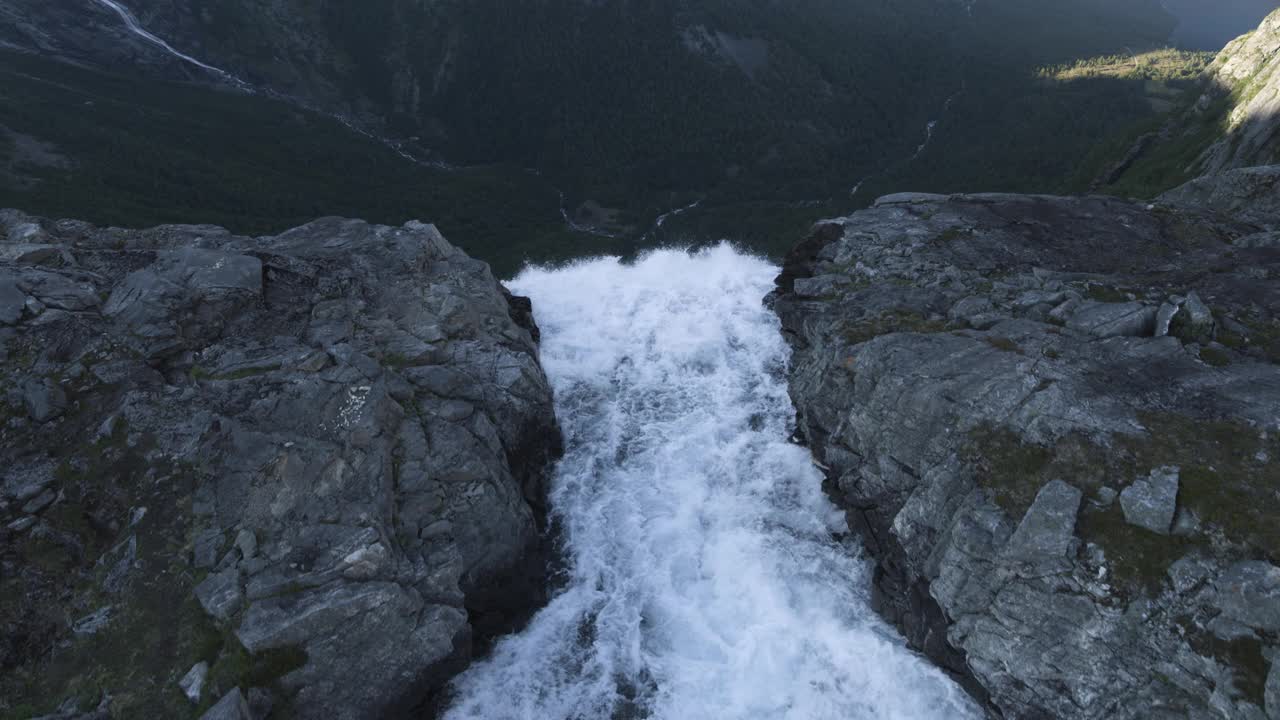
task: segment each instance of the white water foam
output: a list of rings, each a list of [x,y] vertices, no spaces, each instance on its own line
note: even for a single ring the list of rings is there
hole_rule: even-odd
[[[804,449],[786,441],[794,418],[783,375],[788,354],[776,319],[761,303],[778,269],[725,245],[695,253],[654,251],[630,266],[613,259],[595,259],[557,270],[527,269],[511,284],[514,291],[531,296],[542,334],[542,359],[555,389],[568,449],[553,481],[552,504],[565,532],[568,584],[520,633],[501,640],[490,657],[457,678],[449,720],[656,718],[661,720],[978,718],[972,703],[954,683],[911,651],[868,607],[868,568],[853,541],[835,539],[846,530],[842,516],[820,491],[821,478]]]

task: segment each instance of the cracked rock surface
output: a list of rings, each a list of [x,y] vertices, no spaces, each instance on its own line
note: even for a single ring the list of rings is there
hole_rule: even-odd
[[[447,243],[433,226],[412,222],[396,229],[330,217],[270,238],[239,238],[212,226],[172,226],[143,230],[104,229],[73,221],[47,221],[0,211],[0,275],[0,337],[5,393],[0,398],[0,711],[108,713],[116,717],[265,717],[382,718],[417,707],[470,660],[473,644],[514,625],[541,601],[548,559],[543,522],[546,471],[561,443],[527,300],[510,296],[485,266]],[[203,662],[199,683],[185,676]]]
[[[1275,718],[1280,606],[1280,344],[1280,245],[1248,240],[1267,230],[1255,217],[1165,204],[1141,205],[1109,198],[912,194],[884,197],[874,207],[820,226],[790,254],[771,300],[795,353],[789,381],[801,436],[827,471],[829,489],[876,562],[874,604],[920,649],[954,674],[999,718]]]

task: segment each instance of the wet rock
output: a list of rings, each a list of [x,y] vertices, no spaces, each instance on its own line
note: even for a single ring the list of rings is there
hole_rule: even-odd
[[[233,688],[199,718],[202,720],[254,720],[248,704],[239,688]]]
[[[1169,534],[1177,508],[1177,497],[1179,486],[1179,470],[1175,467],[1156,468],[1148,477],[1139,479],[1121,492],[1120,502],[1126,520],[1130,523],[1160,534]]]

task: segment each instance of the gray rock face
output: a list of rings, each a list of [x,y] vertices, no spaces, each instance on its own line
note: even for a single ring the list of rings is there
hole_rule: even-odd
[[[1120,502],[1126,521],[1133,524],[1159,534],[1169,534],[1177,508],[1176,503],[1179,484],[1179,469],[1166,467],[1154,469],[1149,477],[1139,479],[1120,493]]]
[[[1235,564],[1218,579],[1218,588],[1224,617],[1259,632],[1273,634],[1280,632],[1280,569],[1268,563],[1259,561],[1251,561]]]
[[[483,263],[470,259],[428,225],[414,222],[395,228],[327,218],[271,238],[238,238],[219,228],[186,226],[130,231],[35,219],[0,210],[0,239],[30,225],[56,253],[0,253],[0,264],[0,313],[12,287],[24,296],[23,312],[0,315],[5,395],[0,395],[0,467],[4,467],[0,527],[18,537],[0,577],[21,577],[20,613],[3,617],[2,665],[23,668],[63,641],[82,653],[64,617],[82,617],[99,591],[113,595],[111,615],[92,637],[131,648],[156,625],[178,628],[160,651],[85,660],[83,671],[157,680],[156,687],[109,688],[126,717],[177,717],[189,710],[169,706],[175,677],[208,662],[205,697],[223,697],[212,717],[249,717],[234,681],[260,705],[288,706],[301,717],[378,718],[418,706],[470,660],[472,643],[516,625],[543,598],[549,551],[543,528],[546,471],[560,441],[527,300],[510,296]],[[42,703],[81,681],[75,668],[33,684],[0,678],[0,695]],[[37,547],[62,559],[50,569],[16,561]],[[170,664],[135,667],[143,654]],[[47,307],[37,315],[28,310],[28,295]]]
[[[1280,549],[1273,518],[1280,515],[1280,366],[1268,340],[1280,313],[1280,256],[1268,246],[1232,245],[1258,226],[1196,211],[1145,206],[1109,199],[989,195],[913,196],[887,198],[868,210],[820,226],[790,254],[771,300],[794,352],[789,384],[802,436],[828,472],[830,492],[877,562],[872,601],[920,649],[956,676],[998,716],[1009,718],[1264,718],[1265,662],[1277,647],[1275,581]],[[825,280],[823,295],[794,294],[792,285],[803,278],[843,276],[849,281]],[[1204,331],[1218,338],[1213,363],[1199,361]]]
[[[1099,337],[1133,336],[1137,337],[1152,336],[1155,332],[1156,326],[1157,308],[1140,302],[1118,303],[1099,303],[1087,302],[1081,304],[1066,322],[1067,326]]]
[[[1021,559],[1060,558],[1065,556],[1073,541],[1077,514],[1082,498],[1082,491],[1061,481],[1052,481],[1041,488],[1035,499],[1009,540],[1006,550],[1010,555]]]
[[[1252,223],[1266,230],[1280,230],[1280,188],[1280,166],[1270,165],[1229,170],[1217,175],[1208,175],[1193,180],[1160,196],[1162,202],[1190,207],[1204,208]],[[1277,90],[1280,91],[1280,75],[1277,79]]]
[[[1206,150],[1199,160],[1203,172],[1213,174],[1236,168],[1280,162],[1280,135],[1277,124],[1280,120],[1280,46],[1280,12],[1273,12],[1253,31],[1229,43],[1218,55],[1206,73],[1215,86],[1214,91],[1218,94],[1234,93],[1242,100],[1235,104],[1227,118],[1225,135]]]

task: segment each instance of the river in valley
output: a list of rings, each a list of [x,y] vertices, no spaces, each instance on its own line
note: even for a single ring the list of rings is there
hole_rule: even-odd
[[[821,476],[804,448],[788,442],[794,420],[784,378],[788,352],[775,317],[761,302],[778,271],[768,263],[723,245],[691,254],[673,250],[654,251],[629,266],[614,259],[593,259],[559,269],[527,269],[509,285],[532,299],[542,334],[542,359],[556,392],[567,450],[552,482],[552,508],[564,532],[567,577],[561,590],[522,632],[499,641],[491,655],[454,681],[450,720],[655,718],[665,720],[823,720],[964,718],[980,716],[960,687],[916,654],[868,606],[869,567],[839,512],[821,491]]]

